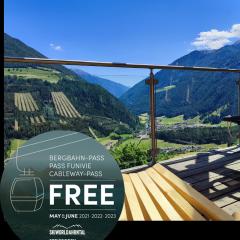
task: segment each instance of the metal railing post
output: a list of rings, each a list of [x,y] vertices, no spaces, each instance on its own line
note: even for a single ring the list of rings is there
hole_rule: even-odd
[[[150,98],[150,126],[151,130],[150,134],[151,140],[151,161],[150,165],[152,165],[156,163],[157,147],[156,134],[156,130],[155,113],[156,109],[155,94],[155,86],[158,82],[158,81],[154,79],[153,69],[150,69],[150,77],[147,81],[146,79],[146,84],[148,84],[150,86],[149,90],[150,90],[149,94]]]
[[[238,90],[238,104],[237,115],[240,116],[240,76],[239,74],[239,78],[236,82],[238,87],[237,92]],[[238,143],[240,146],[240,126],[238,126]]]
[[[238,94],[238,103],[237,110],[237,114],[240,115],[240,76],[239,79],[236,81]]]

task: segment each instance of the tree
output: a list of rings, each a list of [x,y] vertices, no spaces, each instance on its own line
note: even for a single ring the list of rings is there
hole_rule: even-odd
[[[112,150],[112,154],[115,159],[118,163],[121,169],[147,164],[149,159],[149,155],[147,151],[142,149],[135,143],[128,143],[130,144],[119,145],[121,146],[114,148],[116,149]]]

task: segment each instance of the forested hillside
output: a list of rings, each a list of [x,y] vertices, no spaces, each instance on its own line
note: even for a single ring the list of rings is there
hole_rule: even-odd
[[[99,137],[108,135],[118,129],[125,133],[131,132],[135,128],[138,123],[137,118],[131,113],[127,109],[120,101],[106,90],[100,86],[89,83],[69,69],[59,65],[50,65],[22,64],[6,63],[4,70],[4,110],[5,132],[5,150],[8,148],[9,140],[15,138],[26,139],[46,131],[57,129],[65,129],[83,132],[91,136],[90,128]],[[4,50],[5,56],[24,57],[46,57],[20,41],[4,34]]]
[[[184,114],[185,118],[199,116],[207,121],[219,122],[226,115],[236,113],[237,92],[236,81],[240,75],[229,73],[198,72],[188,71],[177,71],[163,70],[155,73],[155,78],[159,80],[159,84],[156,87],[157,111],[157,116],[162,116],[164,115],[170,117]],[[201,66],[227,68],[240,68],[240,43],[239,41],[232,45],[226,46],[218,50],[210,51],[194,51],[187,55],[173,62],[171,65],[194,66]],[[143,113],[149,111],[149,89],[147,85],[145,85],[145,81],[141,81],[125,93],[121,98],[121,99],[130,110],[137,114]]]

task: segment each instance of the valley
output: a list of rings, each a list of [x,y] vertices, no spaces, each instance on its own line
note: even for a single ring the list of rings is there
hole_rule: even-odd
[[[4,133],[5,137],[4,142],[4,152],[5,158],[13,155],[16,148],[30,138],[46,131],[62,129],[82,132],[86,135],[104,137],[118,129],[121,129],[122,133],[131,133],[138,124],[138,119],[130,112],[126,108],[120,101],[100,86],[89,83],[69,69],[59,65],[47,65],[5,63],[4,70]],[[30,57],[45,57],[40,53],[26,45],[24,43],[6,34],[4,36],[5,46],[4,53],[7,56]]]
[[[204,124],[197,115],[195,118],[184,120],[183,114],[175,117],[169,118],[164,116],[156,118],[157,134],[157,146],[159,150],[157,157],[157,161],[161,161],[178,157],[184,157],[197,154],[224,148],[226,148],[231,140],[231,144],[237,144],[237,134],[238,130],[237,125],[232,125],[229,130],[226,122],[222,122],[218,124]],[[111,134],[107,137],[99,138],[99,142],[112,152],[116,159],[119,159],[119,165],[123,168],[133,167],[139,165],[147,164],[147,157],[151,147],[151,140],[149,134],[150,129],[149,126],[149,115],[145,113],[138,116],[141,126],[134,134]],[[137,148],[146,153],[146,159],[141,159],[140,162],[135,161],[136,157],[131,156],[136,154]],[[128,161],[121,161],[123,151],[128,158]],[[230,131],[234,137],[233,139],[229,139],[229,131]],[[132,161],[129,159],[135,159]]]
[[[12,156],[17,148],[30,138],[44,132],[58,129],[78,131],[94,138],[106,147],[114,157],[122,169],[149,163],[151,146],[150,131],[150,125],[148,111],[148,88],[142,81],[127,91],[126,87],[122,90],[126,91],[120,99],[123,103],[118,100],[120,92],[112,92],[121,86],[81,71],[73,71],[62,66],[10,63],[6,63],[4,70],[4,91],[5,137],[4,146],[5,158]],[[192,77],[192,73],[177,73],[163,70],[155,74],[155,78],[159,80],[156,90],[157,109],[156,128],[157,145],[158,149],[157,162],[172,158],[200,153],[226,147],[237,142],[238,127],[234,125],[229,126],[221,120],[226,115],[234,112],[236,96],[236,92],[229,93],[231,88],[235,89],[232,78],[224,86],[220,86],[227,79],[225,75],[214,74],[214,84],[220,76],[219,90],[215,91],[215,85],[212,86],[212,78],[204,84],[197,79],[199,75]],[[23,43],[6,35],[5,39],[7,47],[5,55],[18,56],[22,54],[29,57],[45,57],[35,50],[30,48]],[[199,58],[201,54],[206,58],[207,53],[190,53]],[[187,56],[179,60],[178,64],[186,64]],[[211,96],[203,95],[210,90]],[[199,104],[200,94],[204,100]],[[221,64],[213,64],[213,66],[221,67]],[[112,90],[106,87],[113,86]],[[98,83],[103,80],[103,85]],[[203,79],[209,77],[204,75]],[[236,66],[232,63],[231,67]]]

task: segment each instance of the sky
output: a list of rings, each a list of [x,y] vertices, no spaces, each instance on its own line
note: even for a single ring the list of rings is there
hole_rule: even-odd
[[[162,64],[169,64],[178,58],[194,50],[209,49],[216,49],[240,39],[240,0],[203,0],[199,1],[185,0],[113,0],[17,0],[4,0],[4,31],[12,36],[17,38],[39,51],[49,58],[83,60],[135,63]],[[81,69],[95,75],[113,80],[128,86],[132,86],[149,74],[147,70],[91,67],[81,67]]]

